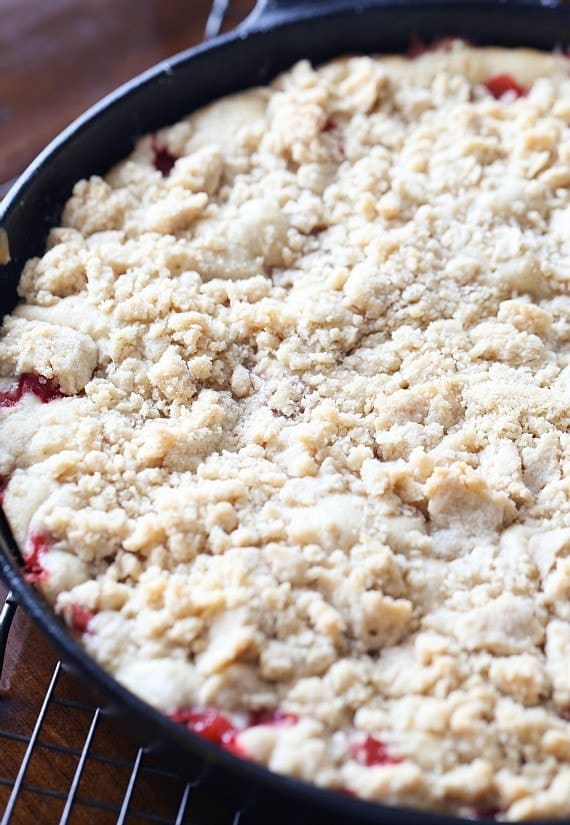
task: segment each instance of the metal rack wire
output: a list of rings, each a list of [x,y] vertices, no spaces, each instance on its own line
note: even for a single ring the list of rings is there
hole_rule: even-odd
[[[69,825],[74,815],[81,812],[83,822],[127,824],[132,822],[162,825],[213,825],[213,821],[206,812],[206,820],[200,812],[193,814],[193,803],[202,785],[203,771],[198,770],[193,780],[183,780],[175,773],[158,767],[144,748],[137,748],[132,758],[118,758],[98,752],[93,748],[96,733],[101,726],[115,723],[100,707],[62,697],[59,691],[62,679],[69,678],[64,672],[61,662],[57,662],[30,736],[0,728],[0,748],[7,742],[17,742],[25,748],[15,777],[0,776],[0,789],[9,789],[9,797],[0,821],[0,825],[12,825],[26,821],[30,816],[29,800],[33,796],[35,805],[41,804],[45,818],[41,822],[57,822],[61,825]],[[68,724],[71,717],[81,717],[87,731],[79,748],[42,738],[43,727],[48,713],[54,711],[67,717]],[[125,775],[124,791],[121,799],[111,802],[98,798],[89,782],[84,781],[90,765],[104,764],[115,772],[122,771]],[[136,801],[136,791],[139,784],[153,785],[159,784],[169,800],[171,810],[167,813],[143,807]],[[36,757],[48,761],[53,770],[53,785],[37,785],[28,779],[32,760]],[[61,789],[61,770],[56,770],[58,757],[75,766],[67,788]],[[246,825],[244,812],[231,810],[224,818],[224,825]]]
[[[133,763],[91,753],[94,735],[103,717],[100,707],[65,700],[56,694],[63,666],[58,661],[47,689],[32,732],[29,737],[0,729],[0,740],[15,740],[25,744],[25,751],[15,778],[0,777],[0,785],[11,789],[0,825],[7,825],[16,820],[18,804],[25,792],[63,802],[63,808],[58,820],[61,825],[68,825],[75,806],[81,806],[95,813],[116,815],[117,825],[124,825],[130,812],[138,819],[146,820],[150,822],[181,825],[185,822],[192,783],[186,783],[182,792],[175,819],[167,819],[159,815],[137,811],[131,807],[135,785],[143,770],[144,749],[139,748]],[[126,767],[130,769],[130,777],[120,806],[106,804],[102,801],[79,794],[79,786],[89,759],[106,762],[116,767]],[[42,727],[48,712],[53,706],[90,716],[89,728],[81,749],[68,747],[41,739]],[[52,758],[56,754],[76,759],[76,765],[72,781],[67,791],[32,785],[25,781],[33,755],[43,750]],[[157,773],[156,769],[147,768],[147,774]]]

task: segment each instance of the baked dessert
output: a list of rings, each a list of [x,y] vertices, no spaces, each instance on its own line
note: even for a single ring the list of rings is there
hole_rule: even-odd
[[[265,88],[229,97],[138,143],[132,155],[105,176],[78,182],[42,258],[27,262],[19,286],[21,302],[3,324],[0,345],[0,468],[4,509],[25,558],[25,571],[100,663],[133,691],[180,722],[239,754],[294,777],[382,802],[509,820],[570,816],[570,365],[570,65],[565,57],[524,50],[479,49],[448,40],[439,49],[407,57],[349,57],[315,69],[303,62]]]

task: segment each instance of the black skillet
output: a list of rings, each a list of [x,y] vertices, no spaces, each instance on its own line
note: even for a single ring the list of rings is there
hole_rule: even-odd
[[[76,180],[104,171],[130,152],[135,138],[181,118],[197,107],[225,94],[266,82],[299,59],[308,57],[316,63],[346,52],[404,52],[412,34],[427,42],[446,35],[457,35],[477,44],[534,47],[549,50],[570,44],[570,6],[532,0],[509,2],[441,0],[352,0],[259,0],[255,11],[237,32],[183,53],[156,66],[105,98],[56,138],[21,177],[0,206],[0,225],[8,234],[11,260],[0,268],[0,313],[8,313],[16,303],[16,286],[24,263],[30,256],[41,254],[48,230],[58,222],[62,207]],[[195,769],[197,757],[205,762],[216,792],[238,806],[257,798],[258,823],[397,823],[404,825],[462,822],[466,820],[370,804],[279,776],[255,764],[238,759],[175,724],[128,692],[89,658],[39,596],[18,573],[21,558],[4,516],[0,511],[0,571],[19,602],[59,647],[65,660],[105,694],[110,705],[142,743],[161,750],[166,760],[188,774]]]

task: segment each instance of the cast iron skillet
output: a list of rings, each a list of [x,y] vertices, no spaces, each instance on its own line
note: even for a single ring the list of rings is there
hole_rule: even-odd
[[[269,81],[279,72],[305,56],[317,62],[343,53],[404,51],[413,33],[428,41],[447,35],[458,35],[478,44],[533,47],[549,50],[570,43],[570,8],[549,1],[521,0],[514,2],[430,0],[260,0],[251,16],[237,32],[183,53],[160,64],[131,81],[93,107],[50,144],[22,176],[0,206],[0,224],[7,232],[12,260],[0,268],[0,313],[9,313],[16,303],[16,287],[24,261],[43,252],[47,231],[56,224],[75,181],[102,172],[129,153],[137,137],[180,119],[192,110],[223,95]],[[261,821],[275,823],[396,823],[410,825],[461,822],[465,820],[363,802],[277,775],[257,765],[238,759],[182,728],[129,693],[87,656],[37,593],[25,583],[18,570],[21,558],[5,519],[0,510],[0,572],[32,618],[39,622],[49,637],[58,645],[66,661],[105,693],[112,712],[118,713],[142,743],[161,750],[167,761],[175,763],[181,772],[193,770],[198,756],[206,762],[220,793],[239,805],[249,802],[252,792],[264,806]]]

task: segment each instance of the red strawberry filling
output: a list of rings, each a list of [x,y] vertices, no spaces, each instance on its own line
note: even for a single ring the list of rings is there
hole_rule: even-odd
[[[90,620],[91,621],[95,614],[87,608],[81,605],[73,604],[71,607],[71,627],[73,631],[79,635],[82,635],[88,632]]]
[[[175,711],[169,715],[172,721],[183,724],[190,730],[208,740],[229,750],[237,755],[246,755],[241,752],[237,743],[237,735],[240,731],[228,718],[218,711],[212,708],[183,709]]]
[[[331,114],[327,119],[323,128],[323,132],[328,132],[332,131],[336,129],[338,125],[336,118]]]
[[[400,764],[402,760],[390,754],[388,747],[385,743],[369,735],[361,742],[352,746],[352,753],[356,760],[362,764],[367,766],[388,765]]]
[[[48,379],[40,375],[36,375],[28,373],[24,373],[18,377],[18,381],[10,390],[0,393],[0,407],[12,407],[16,405],[25,394],[34,394],[43,404],[59,398],[65,397],[56,381]]]
[[[9,478],[6,476],[0,476],[0,505],[3,503],[5,491],[6,491],[9,482]]]
[[[483,806],[474,808],[474,814],[478,819],[489,820],[495,820],[498,815],[502,812],[500,808],[490,807],[484,807]]]
[[[24,559],[23,572],[25,580],[30,583],[38,583],[45,582],[48,576],[47,572],[44,568],[41,561],[41,556],[49,549],[49,542],[46,536],[38,533],[30,532],[24,553]]]
[[[151,139],[151,145],[153,153],[153,164],[155,169],[160,172],[163,177],[168,177],[177,159],[166,146],[160,145],[155,135],[153,135]]]
[[[264,725],[277,726],[293,726],[299,721],[299,717],[295,714],[276,710],[262,710],[260,711],[255,711],[249,714],[249,723],[247,727],[252,727]]]
[[[338,793],[345,796],[353,798],[357,796],[356,795],[353,791],[348,788],[344,787],[340,787],[335,789],[337,793]]]
[[[189,730],[243,758],[247,758],[247,754],[239,744],[237,740],[239,733],[250,728],[262,725],[283,726],[292,726],[298,722],[298,717],[294,714],[278,711],[256,711],[249,714],[247,723],[244,727],[239,728],[223,714],[212,708],[192,708],[190,709],[180,709],[168,714],[171,720],[185,725]]]
[[[335,132],[338,128],[339,124],[337,120],[334,115],[330,115],[327,119],[323,127],[322,132],[327,133]],[[338,153],[341,158],[345,157],[346,153],[345,144],[340,140],[336,140],[336,146]]]
[[[426,53],[432,52],[449,50],[451,46],[456,38],[452,37],[443,37],[429,43],[424,42],[418,35],[412,35],[406,53],[407,57],[414,59]]]
[[[514,92],[517,97],[527,96],[529,89],[521,85],[509,74],[500,74],[490,78],[483,84],[495,99],[501,99],[507,92]]]

